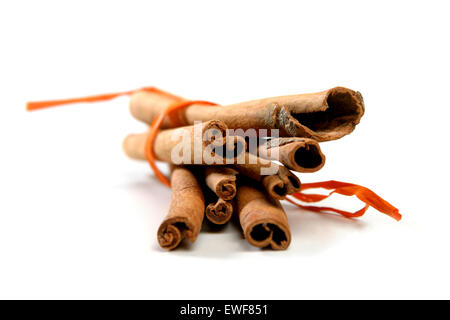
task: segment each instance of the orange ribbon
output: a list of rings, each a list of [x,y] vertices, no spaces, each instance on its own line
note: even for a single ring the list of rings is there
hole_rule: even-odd
[[[26,106],[27,111],[33,111],[47,108],[57,106],[71,104],[75,103],[98,102],[110,100],[123,95],[130,95],[138,91],[143,91],[156,93],[161,94],[173,99],[180,100],[185,100],[180,97],[164,91],[155,87],[144,87],[139,89],[128,91],[88,96],[84,97],[67,99],[55,100],[28,102]]]
[[[292,195],[295,199],[308,203],[321,201],[336,193],[348,196],[356,196],[366,204],[363,208],[355,212],[349,212],[330,207],[311,206],[303,205],[289,198],[286,200],[301,208],[317,212],[323,212],[330,211],[338,213],[348,218],[353,218],[362,216],[367,210],[371,206],[381,212],[399,221],[402,217],[399,210],[373,192],[368,188],[354,184],[330,180],[328,181],[302,184],[301,191]],[[201,100],[185,100],[182,98],[154,87],[145,87],[140,89],[115,93],[96,95],[69,99],[32,102],[27,103],[27,110],[32,111],[62,105],[85,102],[97,102],[109,100],[124,95],[130,95],[135,92],[140,91],[152,92],[160,94],[176,100],[177,101],[172,104],[154,119],[148,134],[145,147],[145,154],[148,162],[156,177],[166,186],[170,187],[170,181],[158,168],[155,163],[156,159],[153,147],[153,143],[165,117],[176,111],[180,110],[194,104],[201,104],[207,106],[213,106],[218,104]],[[312,194],[303,193],[302,191],[314,188],[324,188],[332,191],[328,195]]]
[[[185,108],[193,104],[200,104],[209,106],[213,106],[217,104],[211,102],[200,100],[195,100],[191,101],[187,100],[185,101],[175,102],[167,108],[153,120],[147,138],[145,146],[145,155],[148,162],[150,166],[154,172],[156,177],[164,184],[170,188],[170,182],[168,178],[158,169],[155,162],[156,158],[154,152],[153,144],[157,134],[165,117],[172,112]]]
[[[156,165],[156,158],[153,147],[153,143],[165,117],[169,115],[173,112],[187,107],[193,104],[211,105],[218,105],[211,102],[199,100],[194,101],[186,100],[182,98],[154,87],[144,87],[139,89],[121,92],[96,95],[77,98],[31,102],[28,102],[26,106],[27,111],[34,111],[56,106],[77,103],[98,102],[110,100],[123,95],[130,95],[138,91],[157,93],[176,100],[178,102],[173,103],[154,119],[148,133],[148,135],[145,146],[145,154],[148,162],[151,168],[160,182],[170,187],[170,181],[159,169]]]
[[[396,208],[369,189],[359,185],[331,180],[320,182],[302,184],[301,191],[292,195],[295,198],[306,203],[317,202],[325,199],[336,193],[347,196],[351,196],[355,195],[366,204],[363,208],[353,213],[329,207],[309,206],[302,205],[288,198],[286,200],[301,208],[317,212],[323,212],[330,211],[338,213],[348,218],[353,218],[363,216],[367,209],[371,206],[377,210],[399,221],[402,217],[397,208]],[[305,190],[312,189],[314,188],[322,188],[332,190],[334,190],[327,195],[302,193]]]

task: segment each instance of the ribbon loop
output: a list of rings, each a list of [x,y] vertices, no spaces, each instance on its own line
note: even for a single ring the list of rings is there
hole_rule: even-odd
[[[350,212],[329,207],[311,206],[306,206],[298,203],[290,199],[286,199],[290,202],[301,208],[317,212],[323,212],[330,211],[338,213],[346,217],[353,218],[362,216],[370,206],[383,213],[399,221],[402,217],[399,210],[383,199],[371,190],[365,187],[359,185],[331,180],[320,182],[302,184],[301,191],[292,195],[295,198],[303,202],[311,203],[320,201],[325,199],[336,193],[348,196],[352,196],[354,195],[366,204],[363,208],[355,212]],[[316,188],[322,188],[333,191],[326,195],[302,193],[304,190],[313,189]]]
[[[169,187],[170,187],[170,182],[168,178],[158,169],[155,162],[156,158],[153,147],[155,139],[165,117],[176,111],[187,107],[193,104],[200,104],[208,106],[213,106],[218,105],[211,102],[200,100],[185,100],[183,101],[175,102],[168,107],[160,114],[154,119],[149,130],[145,146],[145,155],[148,162],[151,168],[160,182]]]

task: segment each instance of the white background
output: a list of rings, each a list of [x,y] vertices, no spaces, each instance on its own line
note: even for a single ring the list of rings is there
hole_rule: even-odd
[[[449,115],[449,7],[446,1],[351,1],[266,2],[262,1],[1,1],[0,14],[0,298],[413,298],[449,298],[450,236],[448,127]],[[338,85],[361,91],[366,101],[366,114],[352,135],[321,145],[328,161],[321,172],[299,176],[305,182],[334,179],[366,185],[399,208],[404,217],[400,223],[372,209],[361,219],[349,220],[335,215],[310,213],[285,204],[293,236],[290,248],[282,253],[249,247],[237,227],[229,225],[222,231],[203,230],[196,242],[169,253],[158,248],[155,232],[167,211],[171,191],[157,182],[146,164],[130,160],[121,153],[122,137],[146,128],[129,116],[126,96],[106,103],[74,105],[26,114],[25,101],[73,97],[131,89],[152,85],[192,99],[205,99],[225,104],[270,96],[320,91]],[[329,203],[349,209],[359,208],[359,202],[335,197]]]

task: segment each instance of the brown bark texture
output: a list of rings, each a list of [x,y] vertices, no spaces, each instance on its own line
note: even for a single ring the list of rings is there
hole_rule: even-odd
[[[208,166],[204,168],[205,181],[207,186],[220,198],[224,200],[230,200],[234,198],[236,194],[236,177],[238,173],[237,171],[229,167],[219,166]]]
[[[315,172],[321,169],[325,163],[325,156],[322,152],[318,142],[314,139],[293,137],[287,137],[285,138],[273,138],[262,144],[260,144],[257,150],[257,155],[262,158],[279,161],[289,169],[294,171],[306,173]]]
[[[286,214],[278,201],[272,198],[262,190],[256,187],[251,186],[247,184],[239,185],[236,200],[236,204],[240,222],[245,238],[251,245],[262,248],[267,247],[278,250],[283,250],[288,248],[291,240],[291,235]]]
[[[218,164],[235,163],[234,159],[246,150],[246,142],[242,137],[236,136],[228,136],[226,126],[220,121],[211,120],[200,125],[201,130],[196,131],[194,126],[189,126],[172,129],[161,130],[157,135],[153,147],[157,160],[179,165],[198,164]],[[142,133],[138,134],[131,134],[126,137],[123,142],[123,149],[126,155],[133,159],[140,160],[146,160],[145,151],[145,147],[148,133]],[[172,156],[175,147],[175,152],[182,161],[174,163]],[[208,132],[213,134],[220,132],[218,135],[221,139],[212,139]],[[183,138],[189,143],[181,145]],[[186,158],[183,149],[188,151]],[[206,140],[202,137],[206,137]]]
[[[163,221],[158,229],[157,236],[158,241],[161,247],[165,249],[171,250],[177,247],[185,237],[191,242],[194,242],[199,234],[204,217],[205,209],[205,205],[204,196],[200,185],[194,175],[189,169],[183,167],[173,166],[171,176],[171,182],[172,198],[168,214]]]
[[[215,224],[221,225],[227,223],[231,219],[233,212],[233,204],[231,201],[227,201],[221,198],[217,198],[217,201],[211,203],[207,206],[205,211],[205,215],[209,221]]]
[[[280,200],[285,199],[286,196],[300,191],[301,183],[298,177],[285,167],[265,159],[262,159],[250,153],[245,153],[245,161],[232,165],[231,167],[237,170],[240,174],[258,182],[260,181],[270,196],[271,196],[275,199]],[[264,170],[268,170],[266,174]]]
[[[274,97],[255,100],[224,106],[207,106],[194,104],[167,117],[162,124],[164,128],[169,128],[190,125],[197,121],[207,121],[213,119],[222,120],[229,128],[254,129],[280,129],[279,136],[292,137],[303,137],[312,138],[318,141],[326,141],[338,139],[352,132],[364,113],[364,104],[362,96],[359,92],[343,87],[336,87],[321,92]],[[172,98],[155,93],[141,91],[133,94],[130,100],[130,112],[137,119],[149,123],[166,108],[176,101]]]

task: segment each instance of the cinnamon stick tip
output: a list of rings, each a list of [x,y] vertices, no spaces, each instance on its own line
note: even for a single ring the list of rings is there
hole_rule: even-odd
[[[266,190],[271,197],[277,200],[284,200],[287,194],[287,187],[284,182],[281,178],[275,175],[271,175],[269,176],[265,176],[262,180],[263,185]]]
[[[278,250],[284,250],[288,248],[290,244],[291,240],[291,235],[288,229],[284,228],[283,224],[271,219],[266,219],[263,223],[260,222],[256,222],[249,226],[245,234],[245,237],[249,243],[257,247],[263,248],[269,246],[273,249]]]
[[[359,91],[355,91],[351,89],[339,86],[328,90],[326,97],[324,101],[324,106],[328,108],[332,107],[336,105],[342,106],[344,104],[346,105],[345,109],[350,112],[350,111],[355,114],[356,125],[364,113],[365,109],[363,96]]]
[[[136,155],[138,154],[136,148],[135,143],[136,142],[132,140],[136,137],[140,135],[137,134],[129,134],[123,139],[122,144],[122,149],[126,156],[127,156],[132,159],[136,159],[140,158]]]
[[[212,203],[208,205],[205,211],[205,216],[206,214],[207,219],[215,224],[217,224],[221,225],[226,223],[231,219],[233,211],[233,207],[232,204],[224,201],[221,201],[217,203]]]
[[[293,147],[289,154],[289,162],[288,167],[293,170],[299,172],[308,173],[315,172],[321,169],[325,164],[326,158],[317,142],[311,139],[307,142],[301,143],[294,143]]]
[[[195,238],[193,237],[192,226],[189,225],[189,221],[187,219],[173,218],[167,220],[163,223],[160,226],[157,233],[158,242],[162,248],[168,250],[172,250],[176,248],[182,242],[183,238],[187,238],[190,242],[194,242]]]
[[[231,200],[235,197],[236,193],[236,178],[234,177],[224,180],[217,184],[215,192],[218,196],[224,200]]]
[[[277,200],[281,200],[285,199],[287,195],[295,193],[300,191],[301,185],[300,179],[294,174],[285,167],[280,167],[279,170],[278,175],[273,175],[265,176],[262,180],[263,185],[266,190],[271,197]]]

